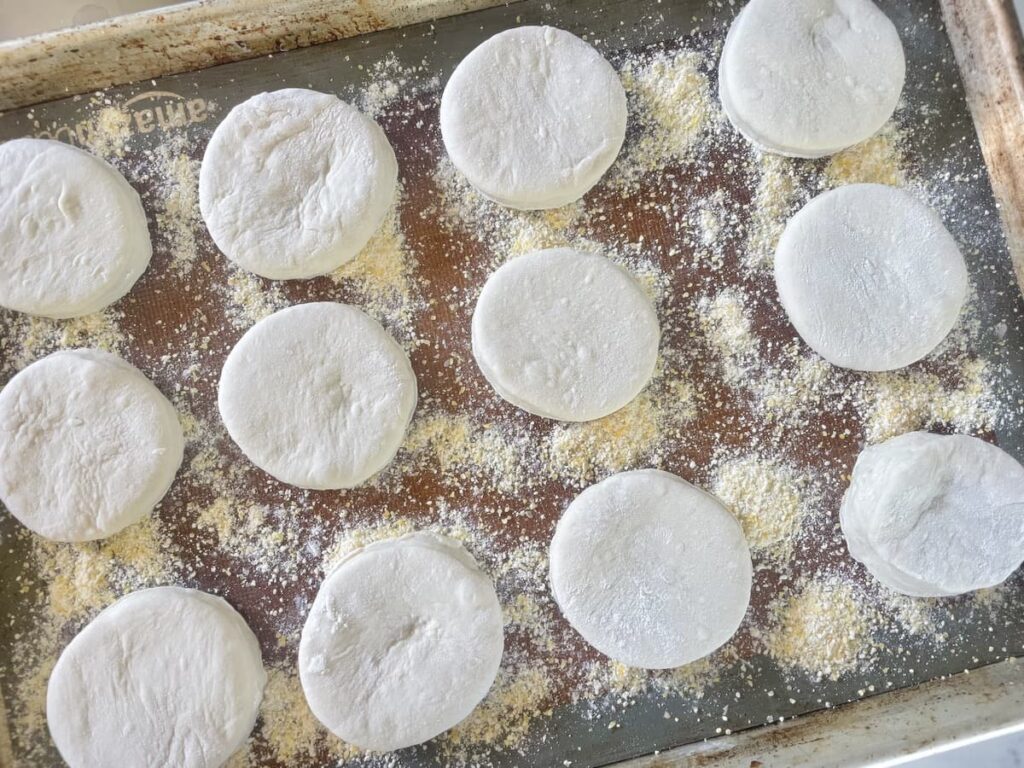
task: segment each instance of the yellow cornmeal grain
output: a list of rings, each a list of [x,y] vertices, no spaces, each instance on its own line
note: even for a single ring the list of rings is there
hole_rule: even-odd
[[[687,160],[700,138],[719,113],[706,76],[701,72],[702,56],[696,52],[684,51],[671,54],[661,53],[644,62],[628,62],[622,69],[621,78],[628,97],[641,125],[641,134],[636,142],[627,146],[612,172],[612,183],[617,186],[635,181],[644,175],[663,169],[666,164]]]
[[[527,212],[510,212],[510,222],[506,231],[504,255],[509,258],[538,250],[574,246],[578,237],[577,227],[584,221],[587,214],[582,202],[578,201],[562,207],[543,211]]]
[[[654,451],[661,436],[657,411],[651,396],[646,393],[642,393],[618,411],[594,421],[556,426],[550,434],[547,449],[551,468],[559,473],[580,481],[589,480],[636,466]]]
[[[21,670],[15,687],[13,704],[6,714],[10,717],[10,730],[13,743],[29,765],[45,765],[44,759],[50,755],[38,754],[44,750],[40,747],[49,741],[46,717],[46,691],[51,672],[56,663],[62,646],[55,627],[51,622],[36,630],[38,636],[32,646],[16,646],[12,662]]]
[[[534,644],[542,651],[555,653],[557,649],[550,630],[550,624],[543,606],[535,597],[525,593],[518,593],[503,604],[502,609],[505,622],[506,631],[519,630],[528,635]]]
[[[877,443],[906,432],[942,425],[952,426],[959,432],[967,433],[991,430],[998,414],[998,406],[992,394],[986,361],[979,359],[968,359],[961,363],[958,373],[959,384],[951,387],[945,386],[937,375],[918,371],[897,371],[870,375],[867,381],[861,404],[864,415],[866,440],[871,443]]]
[[[41,600],[34,610],[34,625],[31,633],[16,638],[11,661],[21,670],[10,712],[13,735],[23,755],[32,757],[32,764],[41,764],[48,757],[45,707],[47,682],[51,671],[67,640],[64,629],[82,625],[120,597],[135,590],[172,582],[174,562],[169,542],[155,518],[148,518],[130,526],[118,534],[100,542],[70,543],[52,542],[33,536],[31,542],[36,573],[43,586]]]
[[[91,152],[105,159],[120,157],[124,155],[127,142],[131,135],[131,115],[117,106],[104,106],[98,110],[92,118],[90,126],[85,143],[85,148]]]
[[[751,210],[743,261],[747,268],[756,271],[766,270],[772,266],[776,247],[786,224],[802,200],[799,165],[797,161],[774,154],[758,153],[756,160],[759,175]]]
[[[478,425],[467,416],[442,413],[425,413],[414,420],[403,445],[404,457],[400,457],[399,470],[404,462],[417,466],[436,467],[444,476],[453,477],[462,472],[483,473],[498,490],[513,491],[525,482],[525,459],[517,446],[494,425]]]
[[[406,242],[400,223],[401,199],[399,194],[399,200],[389,211],[381,225],[367,244],[354,258],[331,273],[330,278],[341,285],[353,285],[360,294],[360,307],[385,324],[400,327],[407,336],[413,333],[413,317],[416,307],[414,280],[415,262]]]
[[[902,147],[902,137],[894,124],[890,122],[878,133],[871,138],[832,156],[824,170],[825,183],[830,187],[836,187],[848,184],[861,183],[874,183],[900,187],[906,183],[906,174],[903,168]]]
[[[941,642],[945,641],[945,634],[937,631],[936,613],[937,601],[933,598],[915,598],[893,592],[885,589],[883,593],[883,603],[887,615],[894,619],[901,629],[914,636],[927,635],[935,641]]]
[[[712,479],[711,490],[739,519],[749,544],[754,552],[761,552],[782,560],[789,555],[807,509],[807,503],[804,497],[809,484],[807,478],[775,460],[755,455],[750,455],[728,460],[718,466]]]
[[[232,266],[227,282],[228,317],[236,327],[246,329],[286,306],[286,302],[277,282],[264,280],[247,271]]]
[[[3,362],[3,372],[10,374],[55,351],[76,348],[94,348],[120,354],[130,339],[118,327],[123,315],[120,311],[109,308],[99,312],[72,319],[58,320],[12,313],[0,320],[0,331],[6,340],[5,348],[9,345],[10,353]]]
[[[324,553],[321,569],[324,574],[329,574],[350,554],[375,542],[407,535],[420,529],[409,517],[385,516],[377,525],[356,527],[345,531]]]
[[[651,383],[647,389],[622,408],[605,417],[587,422],[557,425],[550,431],[544,450],[548,471],[556,477],[565,477],[579,482],[592,481],[613,473],[640,466],[651,461],[666,437],[678,437],[678,429],[696,416],[696,391],[687,380],[663,377]]]
[[[617,661],[605,661],[593,663],[587,671],[585,686],[591,696],[600,697],[611,695],[622,703],[628,703],[643,694],[652,692],[662,696],[681,696],[698,699],[702,698],[707,687],[718,681],[724,668],[737,659],[734,647],[727,645],[713,654],[680,667],[664,670],[650,670],[627,666]]]
[[[63,543],[34,539],[39,572],[48,584],[48,610],[59,620],[74,619],[97,612],[126,592],[144,585],[157,585],[170,578],[172,561],[169,541],[155,518],[146,518],[111,537],[97,542]]]
[[[199,255],[199,251],[196,233],[202,225],[198,201],[198,176],[200,162],[186,155],[183,135],[160,147],[154,153],[155,170],[159,172],[156,188],[160,198],[155,219],[158,230],[167,240],[171,254],[170,269],[179,277],[183,278],[189,275]]]
[[[510,258],[537,250],[558,247],[581,247],[581,233],[593,213],[585,208],[583,201],[577,201],[558,208],[539,211],[519,211],[503,207],[486,198],[474,189],[445,156],[439,163],[434,173],[434,182],[440,190],[439,210],[427,210],[423,215],[439,222],[442,226],[466,228],[480,241],[488,246],[489,267],[493,270]]]
[[[260,709],[261,727],[258,731],[254,746],[258,749],[268,751],[276,762],[288,768],[311,765],[324,750],[333,758],[340,761],[353,760],[363,754],[362,750],[339,739],[324,728],[309,708],[298,676],[291,667],[271,666],[268,670],[268,679]]]
[[[708,343],[716,354],[726,381],[734,385],[746,381],[757,360],[757,340],[753,333],[751,321],[745,310],[746,300],[741,291],[735,288],[726,288],[713,297],[700,298],[696,309],[698,323]]]
[[[293,765],[298,761],[313,762],[317,755],[322,735],[322,729],[319,722],[308,707],[298,676],[290,665],[286,667],[270,667],[260,710],[262,725],[258,739],[259,744],[266,746],[274,759],[286,765]]]
[[[766,367],[748,383],[754,392],[759,413],[771,422],[793,424],[802,422],[811,409],[820,408],[824,399],[835,387],[836,368],[817,355],[804,353],[797,343],[786,347],[783,354],[786,363],[780,367]]]
[[[803,671],[819,679],[825,678],[836,680],[848,673],[869,667],[877,649],[871,637],[875,619],[873,611],[859,600],[850,585],[835,579],[808,580],[791,593],[778,601],[773,610],[772,627],[761,637],[766,653],[785,669]]]
[[[444,735],[441,749],[447,753],[462,753],[471,760],[472,748],[484,746],[505,749],[513,748],[521,742],[536,719],[550,715],[551,682],[544,670],[531,666],[525,666],[515,670],[502,669],[488,694],[467,718]]]
[[[289,555],[298,547],[297,533],[294,528],[281,526],[268,519],[268,509],[262,505],[244,502],[232,496],[220,496],[212,503],[198,512],[195,521],[198,527],[208,529],[215,534],[219,548],[233,557],[243,559],[253,564],[259,572],[274,570],[276,578],[295,573],[297,564]]]

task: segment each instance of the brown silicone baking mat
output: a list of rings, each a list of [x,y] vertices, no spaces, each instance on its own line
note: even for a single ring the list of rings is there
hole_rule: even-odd
[[[98,345],[118,352],[152,378],[181,411],[189,442],[180,476],[153,518],[102,544],[44,545],[6,514],[0,515],[0,682],[18,766],[51,766],[60,762],[46,732],[43,705],[46,675],[59,649],[106,604],[137,587],[172,582],[221,594],[239,609],[260,639],[271,680],[260,721],[237,765],[460,764],[595,766],[771,722],[995,662],[1024,649],[1023,578],[1018,574],[995,590],[949,600],[912,601],[883,592],[848,555],[838,529],[837,506],[860,447],[915,428],[976,433],[1023,459],[1024,304],[1012,272],[977,142],[936,2],[880,1],[901,32],[909,64],[904,99],[891,125],[873,140],[829,161],[795,161],[760,156],[730,130],[716,107],[718,49],[739,3],[582,0],[527,2],[48,103],[0,115],[0,139],[43,135],[85,146],[119,167],[144,197],[154,243],[153,263],[126,299],[93,318],[53,323],[0,311],[0,381],[57,347]],[[456,534],[495,578],[507,617],[506,658],[494,690],[468,722],[431,744],[388,756],[360,756],[318,731],[303,704],[294,674],[298,633],[326,566],[341,552],[376,536],[428,526]],[[586,646],[559,616],[546,588],[546,547],[560,513],[581,488],[618,470],[656,465],[721,494],[743,520],[755,548],[755,587],[748,617],[734,639],[713,657],[683,670],[650,674],[618,668]],[[231,107],[258,91],[301,86],[337,94],[376,115],[397,150],[403,190],[394,215],[364,253],[337,276],[273,283],[236,270],[217,252],[195,209],[195,173],[212,129]],[[395,463],[366,487],[344,492],[306,492],[278,483],[250,465],[222,430],[215,403],[223,357],[248,326],[274,309],[315,299],[352,302],[379,318],[410,353],[422,394],[409,436]],[[973,281],[969,309],[945,345],[922,363],[890,375],[831,370],[799,342],[777,303],[770,268],[772,244],[786,218],[817,192],[854,180],[900,184],[937,207],[964,251]],[[538,215],[507,212],[473,195],[446,162],[437,124],[439,93],[456,62],[486,37],[515,24],[557,25],[587,38],[622,71],[632,105],[628,139],[615,168],[581,203]],[[563,244],[602,251],[635,272],[656,301],[664,330],[657,377],[635,403],[600,423],[572,427],[528,416],[495,396],[471,360],[468,319],[485,277],[506,258],[532,248]]]

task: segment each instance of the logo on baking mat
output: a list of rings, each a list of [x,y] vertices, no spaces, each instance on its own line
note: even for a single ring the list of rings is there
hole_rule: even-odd
[[[186,98],[170,91],[154,90],[140,93],[121,104],[101,106],[86,119],[73,124],[55,124],[48,129],[37,131],[35,137],[61,140],[81,146],[91,146],[104,142],[105,137],[109,139],[118,138],[124,139],[133,134],[148,134],[155,131],[166,132],[180,129],[192,124],[205,122],[214,110],[214,104],[200,97]]]

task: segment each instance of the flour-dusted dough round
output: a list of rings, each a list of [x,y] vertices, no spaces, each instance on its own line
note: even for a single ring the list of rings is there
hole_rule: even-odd
[[[808,345],[834,365],[864,371],[884,371],[904,367],[924,357],[941,342],[956,323],[968,290],[968,276],[964,258],[936,212],[904,190],[876,184],[853,184],[818,195],[789,221],[779,242],[775,260],[775,275],[779,296],[793,326]]]
[[[719,66],[719,91],[724,111],[737,130],[753,143],[771,152],[797,157],[814,158],[832,154],[871,137],[885,124],[896,108],[906,75],[903,48],[895,26],[870,0],[751,0],[735,19],[727,36]]]
[[[660,334],[658,320],[651,302],[633,277],[605,257],[566,249],[541,250],[514,258],[491,275],[481,293],[472,320],[472,350],[479,367],[499,395],[516,406],[540,416],[567,421],[588,421],[610,414],[630,402],[648,382],[656,365]]]
[[[258,642],[243,618],[223,599],[200,591],[175,587],[160,587],[133,592],[106,608],[71,641],[60,657],[49,678],[46,703],[48,727],[58,749],[70,768],[108,768],[115,766],[164,766],[178,768],[218,768],[244,744],[256,721],[266,679]]]
[[[887,587],[909,595],[927,597],[950,596],[1001,584],[1024,560],[1024,468],[1008,454],[993,445],[966,435],[946,436],[913,431],[864,450],[858,458],[840,512],[840,521],[851,554]]]
[[[90,349],[55,352],[20,371],[0,392],[0,499],[12,515],[37,534],[56,541],[85,541],[108,537],[148,515],[169,489],[183,457],[184,439],[175,408],[140,371],[113,354]]]
[[[550,548],[550,578],[554,598],[570,624],[597,650],[628,666],[657,669],[678,667],[707,655],[730,639],[742,621],[748,606],[752,580],[752,561],[740,524],[716,498],[670,473],[650,469],[616,474],[586,489],[573,501],[559,521]]]
[[[332,95],[301,89],[286,89],[255,95],[232,109],[213,133],[200,168],[199,191],[200,211],[216,244],[227,257],[245,269],[271,279],[308,278],[327,273],[353,258],[377,231],[395,197],[398,169],[393,149],[381,128],[371,119]]]
[[[29,314],[53,318],[76,317],[101,310],[126,294],[147,268],[152,252],[146,218],[139,196],[117,170],[95,156],[55,140],[19,139],[0,144],[0,306]]]
[[[490,689],[498,670],[503,650],[503,618],[493,584],[456,540],[426,532],[421,532],[377,542],[349,554],[324,581],[304,626],[299,649],[299,669],[302,686],[313,713],[332,732],[345,741],[367,750],[388,751],[419,744],[453,727],[469,715]]]
[[[290,307],[263,319],[247,331],[232,350],[223,366],[218,395],[219,409],[230,436],[254,464],[283,482],[309,489],[337,489],[355,487],[384,467],[397,452],[413,413],[417,398],[416,376],[404,351],[378,322],[353,306],[323,301]]]
[[[503,31],[476,47],[456,68],[444,90],[440,110],[441,134],[452,162],[480,192],[501,204],[521,210],[552,209],[579,199],[598,182],[616,158],[625,137],[627,118],[626,96],[616,71],[594,48],[571,33],[551,27],[527,26]]]

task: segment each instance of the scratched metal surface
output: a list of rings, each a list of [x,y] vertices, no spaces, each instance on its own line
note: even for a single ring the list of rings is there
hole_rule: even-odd
[[[104,94],[117,103],[131,102],[134,129],[123,164],[130,177],[140,158],[174,133],[186,132],[195,157],[200,157],[218,117],[251,94],[286,86],[308,87],[349,97],[369,84],[373,65],[393,53],[403,65],[427,64],[423,79],[438,75],[442,84],[459,60],[486,36],[519,23],[551,23],[588,36],[615,63],[628,54],[661,47],[715,50],[735,9],[730,3],[576,0],[554,3],[526,1],[510,6],[109,90]],[[489,761],[498,766],[597,766],[714,736],[724,725],[735,731],[858,698],[869,681],[879,692],[979,666],[1022,652],[1024,579],[1016,575],[993,619],[981,620],[969,600],[949,601],[951,643],[890,645],[882,650],[877,673],[818,682],[785,675],[756,649],[745,624],[735,642],[741,657],[700,700],[645,697],[613,716],[622,727],[608,730],[606,720],[592,720],[592,704],[573,704],[556,694],[554,714],[534,727],[521,752],[493,752]],[[882,0],[881,5],[900,28],[908,54],[908,79],[900,121],[917,122],[906,154],[914,174],[939,186],[949,168],[976,173],[958,181],[954,202],[942,213],[966,253],[979,300],[980,350],[1004,368],[1001,390],[1009,403],[1019,399],[1024,378],[1022,300],[1014,282],[979,150],[936,3],[925,0]],[[441,299],[452,285],[471,291],[486,274],[452,268],[485,256],[467,232],[442,230],[416,214],[438,196],[430,174],[441,154],[436,93],[423,96],[422,127],[389,112],[379,118],[396,148],[407,193],[401,218],[425,292]],[[147,373],[160,368],[147,338],[164,343],[202,307],[217,312],[218,294],[198,283],[184,296],[166,268],[172,254],[158,236],[152,266],[120,307],[135,341],[125,355]],[[828,443],[810,430],[796,430],[789,441],[790,460],[813,469],[827,456],[832,468],[822,470],[829,514],[811,523],[821,529],[797,551],[799,576],[836,568],[835,517],[846,471],[857,453],[856,441]],[[0,660],[9,659],[15,637],[28,630],[25,609],[34,596],[21,588],[27,555],[11,516],[0,514],[0,607]],[[268,597],[217,569],[218,552],[192,551],[197,577],[188,584],[223,594],[246,616],[259,636],[268,662],[286,660],[295,649],[278,650],[266,611]],[[85,99],[68,99],[0,115],[0,139],[49,134],[70,142],[96,109]],[[716,450],[710,435],[720,429],[734,445],[743,442],[728,406],[707,409],[690,429],[691,439],[671,448],[661,465],[697,482],[707,481],[700,468]],[[724,167],[747,148],[739,141],[718,147],[716,157],[700,159],[707,175],[688,163],[665,171],[705,194],[712,184],[740,203],[751,199],[750,179],[732,177]],[[599,188],[591,194],[610,207],[613,220],[635,219],[634,238],[644,235],[662,254],[671,244],[671,231],[638,201],[669,195],[656,174],[630,200],[610,200]],[[555,519],[580,487],[554,483],[538,492],[538,502],[552,512],[545,519],[479,520],[501,542],[524,536],[547,542]],[[461,372],[466,407],[484,408],[493,420],[528,426],[542,434],[546,426],[496,401],[470,362]],[[417,320],[420,335],[442,334],[468,360],[468,318],[455,309],[441,310],[436,318]],[[329,522],[333,505],[358,501],[372,510],[390,501],[368,491],[303,496],[311,519]],[[214,391],[221,357],[242,332],[222,324],[218,347],[201,378],[199,412],[215,418]],[[445,395],[460,391],[452,376],[423,352],[412,357],[422,390]],[[402,496],[405,512],[421,515],[442,481],[428,473],[412,479]],[[326,280],[286,284],[288,302],[325,298],[345,300],[345,292]],[[758,333],[779,339],[793,335],[777,305],[758,307]],[[751,616],[763,618],[778,579],[769,568],[759,571]],[[161,520],[174,531],[181,521],[190,489],[177,489],[159,509]],[[596,658],[551,610],[565,654],[583,661]],[[202,278],[212,284],[226,274],[206,232],[196,232],[211,271]],[[744,286],[739,269],[731,277],[673,272],[671,291],[692,280],[706,286],[724,278]],[[1017,429],[986,436],[1024,459],[1024,435]],[[409,766],[433,763],[435,746],[401,752],[396,763]],[[253,497],[272,502],[283,491],[254,471]],[[295,586],[299,606],[316,592],[317,579],[312,573]],[[0,683],[9,698],[19,671],[4,663]],[[723,386],[710,366],[698,373],[700,387]],[[493,489],[483,489],[466,504],[495,499]],[[737,263],[742,240],[730,245],[728,257]],[[175,371],[162,371],[156,382],[167,387]],[[224,447],[231,461],[245,461],[232,446]],[[851,579],[863,579],[863,572],[845,563]],[[139,183],[144,200],[154,192]],[[187,117],[169,125],[169,114]]]

